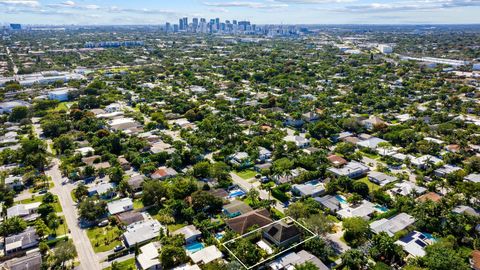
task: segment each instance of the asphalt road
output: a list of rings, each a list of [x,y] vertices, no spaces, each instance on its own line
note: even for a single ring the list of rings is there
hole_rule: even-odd
[[[91,270],[101,270],[102,268],[92,247],[85,231],[81,229],[78,223],[78,216],[76,207],[70,193],[73,189],[73,185],[71,184],[62,185],[63,180],[59,168],[60,161],[56,158],[52,159],[53,166],[45,173],[51,177],[55,185],[50,191],[52,194],[57,195],[63,211],[70,233],[72,239],[77,251],[80,264],[80,269]]]
[[[79,269],[90,270],[101,270],[102,268],[85,231],[80,228],[78,221],[78,215],[75,203],[71,196],[71,192],[74,188],[73,184],[63,184],[63,178],[59,166],[61,162],[56,158],[52,158],[52,166],[45,172],[48,177],[49,175],[54,183],[54,187],[49,191],[53,194],[58,196],[59,202],[61,204],[66,222],[70,232],[70,236],[72,239],[77,251],[80,264]],[[39,123],[38,118],[32,119],[35,132],[39,138],[42,138],[42,130]],[[47,151],[51,153],[50,144],[51,146],[51,140],[45,140],[48,146]]]

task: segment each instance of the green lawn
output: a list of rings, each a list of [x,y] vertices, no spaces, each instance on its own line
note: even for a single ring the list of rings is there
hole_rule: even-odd
[[[362,155],[363,155],[369,158],[374,159],[378,159],[380,156],[377,154],[372,154],[361,151],[360,151]]]
[[[32,199],[33,198],[26,199],[18,202],[18,204],[26,204],[38,202],[42,202],[44,195],[40,195],[42,196],[36,196]],[[62,208],[59,202],[58,201],[58,196],[55,195],[54,197],[56,201],[53,203],[52,204],[54,208],[55,212],[60,213],[58,212],[63,212]]]
[[[172,232],[184,227],[185,226],[187,225],[183,224],[169,224],[171,225],[167,225],[168,231],[171,232]]]
[[[246,180],[253,178],[254,178],[257,173],[258,172],[256,172],[252,170],[245,170],[241,171],[235,171],[235,175],[236,174],[240,177]]]
[[[93,248],[96,253],[108,251],[112,249],[116,246],[121,244],[120,238],[122,231],[117,227],[108,226],[106,227],[98,227],[87,229],[87,235],[91,243]]]
[[[59,218],[63,220],[63,224],[59,224],[61,225],[56,229],[56,233],[57,237],[63,235],[67,234],[68,232],[68,227],[64,216],[59,216]]]
[[[132,258],[118,263],[118,269],[123,270],[125,270],[136,269],[135,262],[135,258]],[[111,267],[106,267],[108,268],[104,268],[103,270],[111,270]]]
[[[133,201],[133,205],[134,209],[140,209],[144,207],[144,205],[141,199],[137,199]]]
[[[380,189],[381,187],[378,185],[368,180],[368,177],[364,177],[358,180],[357,181],[365,183],[368,186],[370,191],[375,191]]]

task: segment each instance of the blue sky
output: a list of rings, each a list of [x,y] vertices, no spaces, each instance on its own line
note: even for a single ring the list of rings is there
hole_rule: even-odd
[[[350,23],[369,24],[383,24],[448,23],[480,23],[480,0],[58,0],[57,0],[0,0],[0,23],[7,23],[16,22],[26,24],[163,24],[168,21],[174,23],[178,23],[178,18],[183,16],[212,18],[250,20],[254,23],[263,24],[273,23],[278,24],[346,24]]]

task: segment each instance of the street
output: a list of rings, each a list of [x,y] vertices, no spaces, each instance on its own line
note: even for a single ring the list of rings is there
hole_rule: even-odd
[[[80,228],[78,221],[78,215],[75,203],[71,197],[71,193],[74,188],[74,185],[70,183],[66,184],[62,184],[63,180],[59,166],[61,161],[57,158],[52,158],[52,166],[45,172],[47,176],[51,177],[51,178],[54,183],[54,187],[50,191],[52,194],[57,195],[60,204],[62,208],[67,225],[70,231],[70,238],[72,239],[77,251],[80,264],[80,269],[91,270],[102,270],[101,266],[93,249],[85,231]],[[37,119],[32,119],[36,135],[40,138],[43,132]],[[47,151],[51,153],[51,140],[47,140]]]

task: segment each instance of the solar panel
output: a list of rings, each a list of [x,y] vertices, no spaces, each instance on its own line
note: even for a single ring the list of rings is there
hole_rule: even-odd
[[[416,240],[415,243],[416,243],[423,248],[424,247],[428,245],[424,242],[420,240]]]

